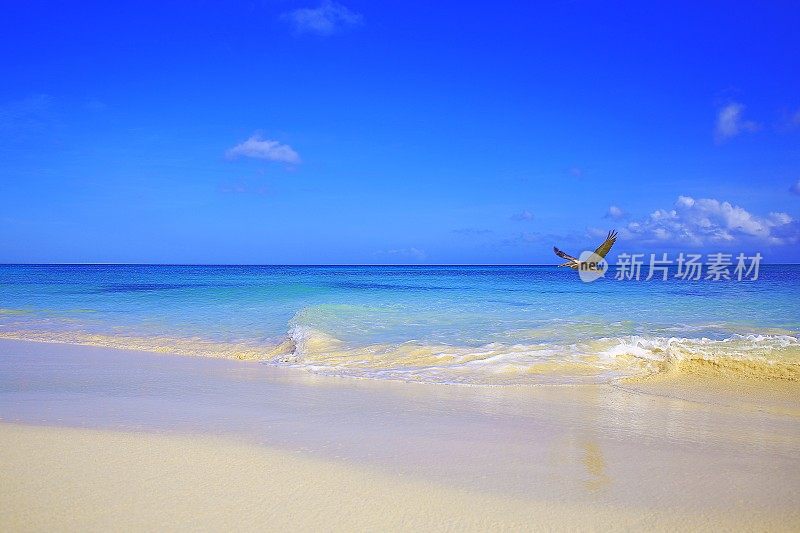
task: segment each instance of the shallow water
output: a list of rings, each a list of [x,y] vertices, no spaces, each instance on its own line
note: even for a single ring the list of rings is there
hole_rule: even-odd
[[[588,284],[580,282],[574,271],[547,266],[437,267],[169,266],[102,265],[28,266],[0,265],[0,337],[136,348],[157,351],[265,360],[268,364],[298,366],[317,373],[398,380],[474,384],[523,384],[593,382],[661,371],[687,361],[712,361],[735,372],[767,373],[780,379],[798,379],[797,365],[800,361],[800,265],[762,266],[758,281],[619,281],[608,278]]]

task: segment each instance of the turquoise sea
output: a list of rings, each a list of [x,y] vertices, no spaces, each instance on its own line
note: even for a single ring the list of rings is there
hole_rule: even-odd
[[[763,265],[757,281],[614,280],[613,276],[583,284],[575,271],[548,266],[159,266],[119,265],[4,265],[0,267],[0,337],[55,342],[117,346],[183,354],[258,359],[269,365],[298,367],[316,373],[367,378],[486,385],[594,382],[678,368],[693,361],[709,361],[723,367],[743,360],[751,371],[761,369],[787,379],[797,379],[796,365],[800,365],[800,265]]]

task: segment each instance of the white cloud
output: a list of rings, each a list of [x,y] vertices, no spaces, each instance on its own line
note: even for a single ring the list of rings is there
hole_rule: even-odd
[[[324,36],[333,34],[343,29],[360,25],[363,21],[363,16],[331,0],[326,0],[317,8],[302,8],[284,14],[283,18],[291,22],[298,33],[311,33]]]
[[[795,194],[800,195],[800,178],[794,185],[790,187],[789,191]]]
[[[693,246],[746,242],[767,245],[791,244],[800,242],[800,225],[788,213],[772,212],[765,216],[759,216],[731,203],[714,199],[697,199],[686,196],[679,196],[672,209],[658,209],[642,220],[632,221],[620,230],[621,237],[642,242],[661,242],[666,241]]]
[[[758,124],[752,121],[743,120],[742,116],[745,108],[741,103],[732,102],[724,107],[718,112],[715,131],[715,137],[718,142],[722,142],[743,132],[758,130]]]
[[[620,220],[626,216],[626,212],[619,207],[615,205],[610,205],[607,212],[604,218],[611,218],[609,219]]]
[[[519,213],[515,214],[511,216],[511,220],[518,221],[529,221],[534,219],[534,214],[527,210],[524,210]]]
[[[288,145],[272,140],[264,139],[258,134],[254,134],[245,141],[228,150],[225,155],[229,158],[248,157],[293,164],[300,163],[300,158],[297,152]]]

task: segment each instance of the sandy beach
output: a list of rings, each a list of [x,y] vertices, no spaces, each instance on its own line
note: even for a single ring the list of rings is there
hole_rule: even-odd
[[[291,369],[282,370],[256,363],[151,354],[93,347],[5,341],[0,342],[0,437],[2,452],[0,524],[4,530],[96,530],[118,527],[134,529],[432,529],[576,529],[616,530],[635,528],[717,530],[721,528],[792,530],[800,527],[795,495],[800,483],[800,431],[796,384],[754,383],[750,389],[671,382],[544,387],[461,387],[319,377]]]
[[[4,450],[0,500],[2,529],[9,531],[78,530],[82,531],[133,530],[409,530],[564,529],[628,530],[634,528],[711,530],[741,528],[794,529],[797,516],[768,516],[746,512],[730,513],[717,510],[691,514],[673,509],[620,508],[604,504],[581,505],[570,500],[556,501],[504,496],[391,475],[355,464],[317,460],[292,453],[215,438],[158,435],[1,424],[0,441]]]

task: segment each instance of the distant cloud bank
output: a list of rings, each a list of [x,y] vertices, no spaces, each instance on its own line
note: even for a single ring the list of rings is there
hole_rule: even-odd
[[[735,244],[746,242],[763,245],[780,245],[800,243],[800,224],[787,213],[779,212],[772,212],[765,216],[759,216],[731,203],[714,199],[697,199],[687,196],[679,196],[672,209],[658,209],[642,220],[632,221],[620,230],[621,237],[642,242],[669,242],[676,245],[681,244],[692,246]]]
[[[354,27],[363,23],[363,16],[334,1],[325,0],[318,8],[303,8],[284,13],[281,18],[291,23],[297,33],[315,34],[323,36],[328,36],[348,28]]]
[[[250,138],[228,150],[225,155],[232,160],[239,157],[248,157],[292,164],[300,163],[300,158],[298,153],[290,146],[273,140],[265,139],[259,134],[254,134]]]

